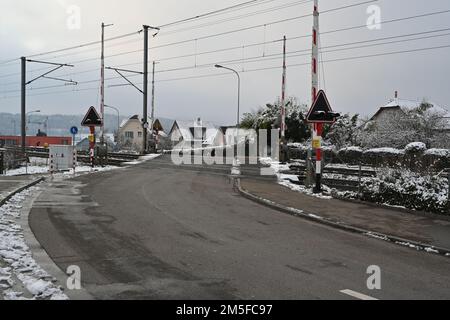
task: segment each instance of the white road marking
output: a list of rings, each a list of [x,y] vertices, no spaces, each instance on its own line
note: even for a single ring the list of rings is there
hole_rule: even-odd
[[[339,291],[342,293],[358,299],[363,300],[378,300],[378,299],[365,295],[361,293],[356,292],[348,289],[344,290]]]

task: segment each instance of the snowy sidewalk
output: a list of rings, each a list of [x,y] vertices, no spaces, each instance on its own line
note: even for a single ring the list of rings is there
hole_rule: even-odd
[[[253,195],[276,203],[285,207],[297,209],[306,213],[316,215],[320,220],[320,217],[336,222],[374,232],[422,243],[431,246],[450,249],[450,217],[439,217],[432,214],[428,217],[408,213],[399,211],[376,207],[364,204],[354,203],[333,199],[312,197],[302,193],[294,191],[288,188],[278,184],[261,180],[246,178],[241,180],[241,188]]]
[[[14,195],[7,203],[0,207],[0,299],[12,300],[33,299],[48,299],[63,300],[68,299],[61,287],[55,284],[56,279],[41,268],[34,259],[31,250],[26,243],[24,232],[22,218],[24,203],[31,197],[33,193],[39,191],[39,187],[34,186]],[[27,223],[27,218],[25,215],[25,223]]]
[[[39,178],[36,176],[0,176],[0,205],[7,196],[14,191],[18,189],[26,186],[37,179]]]

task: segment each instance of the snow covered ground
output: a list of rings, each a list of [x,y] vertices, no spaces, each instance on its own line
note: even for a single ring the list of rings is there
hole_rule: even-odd
[[[8,176],[26,175],[41,174],[49,174],[49,166],[35,166],[31,165],[27,167],[23,167],[7,171],[5,175]],[[80,173],[107,171],[114,170],[120,167],[114,166],[97,167],[93,169],[91,166],[82,166],[77,166],[75,171],[77,174]],[[73,170],[63,173],[65,175],[73,175]]]
[[[315,194],[311,188],[307,188],[304,186],[295,183],[293,182],[298,181],[298,177],[295,175],[291,175],[280,173],[289,170],[289,164],[283,164],[270,158],[260,158],[261,164],[270,166],[270,168],[277,176],[278,180],[278,184],[286,187],[294,191],[300,192],[308,195],[323,199],[331,199],[333,197],[320,194]],[[323,186],[324,190],[328,190],[326,186]]]
[[[49,174],[49,167],[47,163],[47,159],[37,158],[30,158],[30,165],[16,169],[8,170],[5,175],[8,176],[26,175],[41,174]],[[116,169],[124,167],[111,166],[99,167],[95,167],[93,170],[91,166],[84,165],[80,165],[76,167],[75,173],[78,174],[94,172],[110,171]],[[135,165],[147,161],[152,160],[160,156],[160,154],[152,154],[141,157],[135,161],[124,163],[125,166],[131,165]],[[62,173],[64,175],[74,175],[73,170]]]
[[[153,160],[154,159],[159,157],[161,155],[159,154],[148,154],[150,155],[141,156],[138,160],[124,163],[126,165],[133,165],[141,163],[145,161]]]
[[[0,207],[0,294],[6,300],[28,299],[39,300],[43,299],[58,300],[64,300],[69,299],[64,293],[62,288],[54,284],[55,279],[40,267],[33,258],[30,250],[25,241],[22,228],[19,223],[23,201],[39,190],[39,187],[33,187],[16,195],[8,202],[4,206]]]

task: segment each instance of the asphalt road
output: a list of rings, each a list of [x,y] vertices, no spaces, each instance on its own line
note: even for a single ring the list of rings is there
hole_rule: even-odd
[[[450,299],[450,259],[405,248],[381,241],[337,230],[272,210],[243,198],[236,193],[228,176],[230,166],[175,166],[165,157],[129,168],[86,176],[68,181],[55,182],[43,192],[35,203],[30,216],[30,225],[37,238],[58,266],[64,271],[69,265],[77,265],[81,268],[83,286],[97,299],[353,299],[362,297],[358,293],[379,299]],[[374,264],[381,268],[381,290],[368,290],[366,269]],[[245,168],[246,174],[256,174],[257,168]]]

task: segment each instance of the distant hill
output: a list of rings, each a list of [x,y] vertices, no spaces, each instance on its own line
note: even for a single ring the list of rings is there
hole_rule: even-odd
[[[76,126],[80,129],[80,133],[88,133],[88,129],[80,127],[80,124],[83,118],[83,115],[44,115],[35,113],[28,116],[27,123],[27,135],[36,135],[39,129],[45,132],[44,123],[48,116],[48,130],[47,134],[50,136],[70,136],[70,129],[72,126]],[[21,119],[20,114],[0,113],[0,135],[20,135],[21,125]],[[118,121],[116,115],[106,114],[105,117],[105,129],[106,133],[114,133],[117,131]],[[170,131],[175,120],[161,117],[156,117],[159,119],[165,130]],[[124,120],[129,118],[129,116],[121,116],[119,124]]]
[[[72,126],[78,126],[81,131],[88,131],[88,129],[82,129],[80,125],[84,115],[51,115],[31,114],[27,120],[27,128],[28,126],[27,135],[36,135],[38,129],[45,131],[44,127],[45,127],[44,123],[48,116],[48,135],[57,136],[71,136],[69,131]],[[20,135],[21,125],[21,119],[20,114],[0,113],[0,135]],[[106,114],[105,117],[105,132],[114,133],[117,129],[117,116]],[[120,122],[128,117],[121,117]]]

